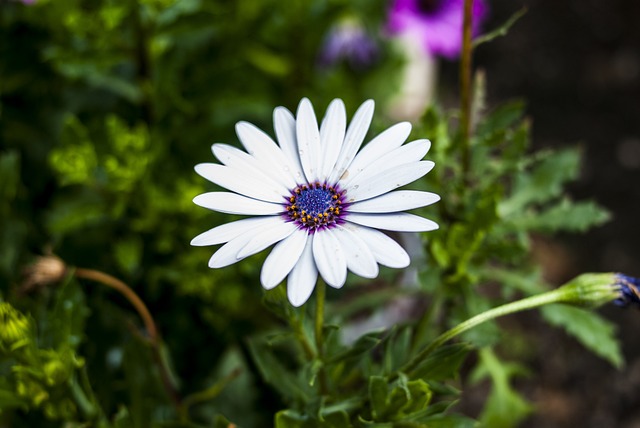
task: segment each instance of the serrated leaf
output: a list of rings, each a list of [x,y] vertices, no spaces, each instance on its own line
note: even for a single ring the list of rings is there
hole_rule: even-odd
[[[511,387],[511,378],[515,375],[524,373],[526,369],[515,363],[506,364],[499,360],[490,348],[484,348],[479,353],[480,363],[470,378],[475,383],[484,376],[489,376],[492,381],[492,389],[480,418],[484,426],[495,428],[507,428],[514,427],[532,411],[532,407]]]
[[[553,325],[564,328],[567,333],[573,336],[588,349],[597,355],[608,361],[614,366],[618,368],[623,365],[623,359],[619,343],[616,339],[615,335],[616,329],[615,325],[600,316],[594,312],[580,308],[563,305],[550,305],[542,308],[542,313],[545,319]]]
[[[561,195],[563,191],[563,185],[569,180],[574,179],[577,175],[580,157],[579,151],[574,148],[560,151],[543,153],[538,155],[540,159],[530,172],[523,172],[516,176],[514,183],[511,197],[500,204],[499,211],[503,219],[515,215],[519,215],[523,208],[528,205],[545,202]]]
[[[580,202],[574,203],[567,199],[563,199],[560,203],[544,211],[527,213],[516,219],[512,224],[524,230],[547,232],[564,231],[575,232],[583,232],[594,226],[602,224],[608,221],[611,217],[609,212],[592,201]]]

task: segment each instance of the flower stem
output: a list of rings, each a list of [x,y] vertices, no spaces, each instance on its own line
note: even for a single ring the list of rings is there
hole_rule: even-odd
[[[75,268],[74,275],[78,278],[88,279],[102,284],[114,289],[124,296],[134,307],[141,318],[148,334],[154,360],[159,370],[162,383],[169,397],[178,409],[181,399],[176,387],[173,382],[166,360],[163,356],[161,350],[161,339],[155,322],[150,312],[144,303],[134,291],[122,281],[112,276],[96,270],[80,268]]]
[[[573,295],[571,291],[564,288],[560,288],[551,291],[499,306],[477,315],[461,323],[440,335],[406,364],[400,371],[405,373],[409,373],[417,368],[420,363],[431,353],[446,342],[455,337],[478,325],[490,320],[506,315],[543,306],[548,304],[557,303],[568,302],[572,301]]]
[[[323,329],[324,323],[324,308],[326,293],[326,283],[320,278],[316,287],[316,302],[315,325],[315,335],[317,354],[319,360],[323,363],[324,355],[323,349],[324,345]],[[318,371],[319,385],[321,394],[326,394],[328,390],[326,376],[324,369],[322,368]]]
[[[463,176],[466,182],[470,168],[470,158],[471,106],[471,80],[472,68],[471,64],[472,60],[472,20],[473,0],[465,0],[464,7],[463,36],[463,40],[460,67],[461,116],[460,119],[460,134],[462,150],[462,160]]]

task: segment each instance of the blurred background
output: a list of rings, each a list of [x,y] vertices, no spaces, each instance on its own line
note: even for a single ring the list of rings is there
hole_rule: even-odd
[[[583,271],[615,271],[640,276],[640,185],[640,94],[640,3],[629,0],[600,1],[594,0],[534,0],[530,1],[492,1],[488,28],[504,20],[519,5],[527,6],[527,14],[512,28],[508,36],[478,48],[475,65],[487,71],[489,103],[514,97],[525,98],[532,121],[534,148],[580,145],[584,154],[581,178],[569,188],[576,199],[592,198],[611,212],[613,218],[608,223],[585,234],[538,239],[537,254],[544,264],[547,278],[554,283],[561,283]],[[525,387],[539,410],[524,426],[533,427],[639,427],[640,344],[637,339],[637,329],[640,324],[637,311],[607,307],[601,311],[617,324],[627,364],[621,371],[615,371],[608,364],[589,354],[559,330],[538,329],[532,345],[537,351],[531,376]],[[538,320],[535,315],[518,316],[516,323],[524,328],[536,330]]]
[[[388,2],[380,0],[266,1],[79,0],[31,1],[0,0],[0,271],[0,296],[43,291],[23,288],[21,269],[39,255],[52,251],[71,265],[101,269],[125,280],[143,297],[156,317],[186,391],[201,389],[216,374],[214,368],[241,336],[273,321],[260,304],[261,291],[246,280],[256,275],[261,259],[215,272],[205,267],[211,249],[189,247],[190,238],[220,222],[221,217],[193,206],[191,199],[207,187],[193,172],[194,164],[211,161],[210,144],[236,141],[232,126],[239,120],[249,120],[272,134],[271,112],[278,104],[293,109],[302,95],[311,98],[319,116],[332,97],[344,98],[350,116],[363,99],[375,98],[378,108],[373,131],[386,127],[394,113],[387,108],[400,90],[405,50],[385,29]],[[475,66],[486,71],[488,107],[509,99],[523,98],[533,122],[533,149],[580,145],[584,153],[582,176],[569,190],[576,199],[593,198],[613,214],[611,222],[586,234],[536,238],[536,256],[543,262],[548,281],[558,284],[584,271],[618,271],[639,277],[640,203],[640,82],[640,3],[632,0],[523,0],[490,0],[484,30],[498,27],[523,5],[528,11],[505,36],[477,48]],[[519,380],[518,387],[539,409],[524,425],[530,427],[639,427],[640,344],[635,333],[640,321],[637,311],[606,308],[603,313],[618,325],[628,366],[618,372],[560,331],[541,327],[536,313],[510,318],[508,327],[531,332],[530,376]],[[96,378],[112,379],[126,370],[120,362],[134,351],[113,346],[131,339],[131,333],[112,327],[127,318],[124,302],[97,287],[87,297],[92,312],[83,351]],[[448,108],[457,107],[458,61],[438,58],[436,98]],[[261,396],[258,387],[230,394],[226,408],[232,408],[243,393],[266,409],[279,408],[273,397]],[[478,412],[484,396],[482,384],[466,391],[461,408],[472,416]],[[212,353],[198,353],[200,349],[220,350]]]

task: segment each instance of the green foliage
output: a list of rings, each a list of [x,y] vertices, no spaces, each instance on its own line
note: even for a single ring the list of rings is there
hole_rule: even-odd
[[[493,387],[481,417],[482,425],[499,428],[503,428],[515,426],[532,411],[532,408],[521,395],[514,390],[511,384],[512,377],[528,373],[520,364],[503,362],[488,348],[484,348],[479,353],[481,362],[476,368],[471,377],[472,381],[477,382],[486,377],[490,377]]]
[[[623,360],[622,354],[619,343],[615,338],[615,333],[616,329],[614,325],[600,316],[590,311],[583,309],[574,307],[559,305],[551,305],[542,309],[542,313],[544,317],[549,323],[565,328],[567,332],[573,336],[588,349],[592,352],[608,361],[614,366],[618,368],[622,366]]]
[[[380,0],[283,1],[125,0],[39,0],[31,7],[16,1],[2,3],[0,25],[1,84],[0,89],[0,248],[0,334],[0,426],[135,427],[275,426],[280,427],[474,427],[478,422],[455,412],[467,355],[482,346],[470,379],[490,381],[492,390],[480,418],[487,427],[514,426],[532,410],[512,384],[525,371],[524,364],[507,362],[513,355],[494,352],[490,346],[509,339],[497,323],[488,322],[462,336],[464,341],[441,346],[413,365],[411,360],[442,332],[517,295],[531,295],[548,290],[530,256],[532,234],[584,231],[608,220],[609,214],[591,201],[571,201],[564,187],[579,174],[580,152],[575,149],[529,153],[530,129],[523,102],[508,102],[487,113],[480,102],[486,90],[479,84],[467,170],[461,161],[466,145],[452,125],[457,114],[431,107],[414,127],[414,138],[431,138],[436,169],[413,187],[441,194],[442,202],[417,212],[437,221],[442,227],[423,242],[427,261],[417,266],[419,282],[412,290],[400,288],[403,276],[383,268],[375,286],[350,277],[339,302],[330,300],[320,343],[315,338],[312,303],[296,310],[287,303],[283,285],[264,293],[257,284],[263,255],[222,270],[209,270],[205,263],[212,250],[187,246],[193,236],[230,218],[195,208],[191,198],[210,189],[193,171],[193,165],[211,160],[210,145],[215,142],[237,143],[232,124],[246,119],[268,131],[274,106],[293,107],[302,96],[310,96],[320,112],[334,96],[342,98],[350,112],[364,99],[373,97],[384,112],[387,100],[397,89],[403,59],[380,34],[387,4]],[[381,49],[376,63],[356,70],[346,62],[321,67],[318,60],[327,31],[345,17],[356,17]],[[622,358],[611,325],[593,312],[567,307],[547,307],[541,313],[550,324],[560,326],[595,353],[619,367]],[[398,300],[409,299],[425,311],[418,319],[362,335],[352,343],[345,343],[342,326],[383,313]],[[22,276],[22,271],[38,253],[53,251],[68,263],[64,281]],[[73,266],[98,269],[123,279],[129,297],[79,277]],[[146,324],[142,331],[134,293],[146,304],[161,334],[154,339]],[[479,41],[501,36],[518,16]],[[382,114],[376,115],[375,132],[389,125]]]

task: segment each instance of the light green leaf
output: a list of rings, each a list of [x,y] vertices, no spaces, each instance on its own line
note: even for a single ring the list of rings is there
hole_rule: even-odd
[[[592,201],[580,202],[574,203],[567,199],[563,199],[560,203],[548,209],[541,212],[529,212],[514,220],[513,224],[521,229],[526,230],[545,232],[563,231],[578,232],[583,232],[594,226],[602,224],[609,220],[611,216],[609,212]]]
[[[487,376],[492,380],[492,389],[480,419],[484,426],[495,428],[507,428],[514,427],[532,411],[531,405],[524,400],[511,386],[511,378],[516,375],[526,373],[525,369],[518,364],[501,362],[490,348],[485,348],[479,351],[480,363],[471,376],[471,381],[476,382]]]
[[[587,348],[597,355],[608,361],[615,367],[620,368],[623,364],[623,359],[619,343],[615,337],[616,328],[614,324],[606,320],[594,312],[580,308],[562,305],[550,305],[542,308],[542,313],[545,319],[550,323],[556,326],[563,327],[567,333],[573,336]]]
[[[538,155],[539,160],[530,172],[524,172],[516,176],[511,197],[499,204],[500,217],[507,218],[514,215],[519,216],[522,209],[528,205],[545,202],[561,195],[564,190],[563,185],[568,181],[576,177],[578,170],[580,158],[579,150],[572,149],[542,153]]]

